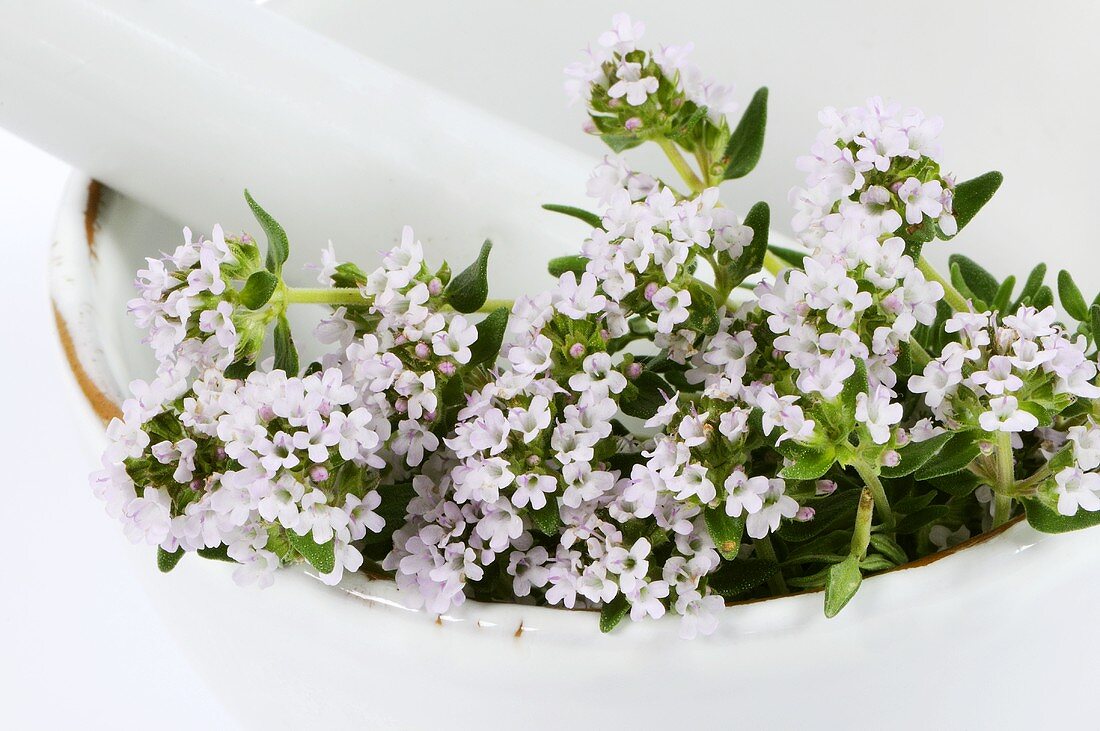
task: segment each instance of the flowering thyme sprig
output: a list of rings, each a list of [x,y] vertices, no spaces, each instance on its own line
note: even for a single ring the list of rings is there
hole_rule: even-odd
[[[1100,523],[1100,387],[1096,386],[1100,299],[1088,304],[1067,272],[1058,276],[1058,297],[1070,320],[1060,320],[1041,264],[1018,293],[970,260],[955,254],[944,277],[921,256],[922,246],[955,237],[1000,186],[997,172],[959,183],[941,167],[940,120],[873,98],[863,107],[823,110],[819,138],[797,165],[807,177],[791,194],[799,250],[769,245],[770,208],[761,202],[742,215],[722,205],[718,185],[751,172],[761,152],[768,94],[758,91],[735,126],[725,116],[736,108],[730,88],[705,81],[686,60],[691,47],[640,48],[643,25],[619,14],[585,61],[567,69],[571,95],[585,101],[591,126],[616,153],[653,141],[667,154],[682,183],[635,171],[617,153],[600,162],[587,183],[596,212],[548,204],[588,225],[579,254],[550,261],[553,287],[508,303],[488,300],[488,241],[467,270],[431,269],[411,228],[370,272],[324,251],[316,288],[292,288],[282,279],[289,248],[283,227],[248,197],[269,244],[265,259],[249,236],[191,240],[138,273],[139,296],[129,306],[160,363],[153,381],[135,381],[92,485],[132,539],[158,546],[160,566],[167,571],[187,552],[234,560],[238,581],[269,583],[277,566],[306,561],[329,583],[363,567],[390,574],[412,601],[440,614],[470,598],[600,609],[600,627],[674,613],[686,637],[714,632],[724,601],[823,587],[829,617],[850,602],[865,576],[954,545],[1023,511],[1034,528],[1058,532]],[[330,306],[314,333],[329,352],[301,369],[285,311],[298,303]],[[276,356],[260,357],[269,328]]]

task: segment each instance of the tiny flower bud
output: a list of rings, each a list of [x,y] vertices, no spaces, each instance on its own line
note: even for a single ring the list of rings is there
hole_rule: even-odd
[[[408,408],[408,404],[407,400],[403,398],[398,398],[394,404],[394,407],[397,412],[403,414],[407,412]]]
[[[895,441],[896,445],[900,447],[909,443],[911,439],[909,432],[901,427],[896,430]]]
[[[328,479],[329,475],[329,470],[322,465],[314,465],[310,470],[309,475],[311,480],[315,483],[319,483]]]
[[[423,415],[423,419],[428,422],[434,422],[437,416],[437,412],[433,411],[426,411]]]
[[[449,361],[444,361],[439,364],[439,371],[442,375],[450,377],[456,372],[456,368],[455,364]]]
[[[826,496],[832,494],[837,488],[837,484],[834,480],[818,480],[815,487],[815,494],[818,496]]]
[[[628,118],[624,124],[625,129],[629,131],[635,131],[642,127],[642,120],[637,117]]]
[[[575,343],[569,348],[568,353],[571,358],[578,359],[584,356],[586,351],[584,345],[580,343]]]
[[[658,290],[659,288],[656,282],[651,282],[646,285],[644,292],[644,296],[647,301],[651,300]]]
[[[598,134],[598,130],[594,122],[589,118],[583,122],[581,126],[584,133],[589,134]]]
[[[526,462],[530,467],[534,467],[539,465],[541,461],[540,457],[535,454],[531,454],[526,458]]]
[[[403,345],[407,343],[408,339],[406,335],[402,332],[397,335],[394,339],[394,344],[400,346],[398,345]]]
[[[634,362],[627,366],[626,371],[626,375],[628,379],[633,380],[639,378],[643,371],[643,367],[640,363]]]
[[[816,514],[814,507],[804,506],[799,508],[794,517],[794,520],[800,522],[807,522],[813,520]]]
[[[189,483],[190,489],[197,492],[203,490],[203,480],[196,478]]]
[[[259,411],[259,415],[262,420],[266,421],[270,421],[275,418],[275,414],[273,409],[269,404],[265,404],[260,406]]]
[[[901,458],[900,453],[895,450],[889,450],[883,454],[882,465],[889,467],[895,467],[900,464]]]
[[[430,354],[430,349],[427,343],[422,342],[418,342],[415,347],[414,350],[416,356],[421,359],[427,359]]]
[[[995,451],[995,447],[993,443],[987,440],[980,440],[979,443],[979,448],[981,453],[986,456],[992,455]]]
[[[428,291],[431,296],[435,296],[441,293],[443,289],[443,285],[439,278],[433,278],[428,284]]]
[[[219,445],[215,450],[216,457],[220,460],[225,459],[227,455],[224,447]]]

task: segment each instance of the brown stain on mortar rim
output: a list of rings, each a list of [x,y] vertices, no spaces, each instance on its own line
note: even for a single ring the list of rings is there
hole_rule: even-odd
[[[105,424],[115,417],[121,417],[121,411],[118,405],[97,386],[80,360],[68,324],[61,314],[55,302],[51,303],[59,339],[69,368],[85,398],[95,413]],[[100,181],[92,179],[88,184],[84,214],[84,230],[90,258],[96,258],[96,243],[95,238],[99,212],[105,187]]]

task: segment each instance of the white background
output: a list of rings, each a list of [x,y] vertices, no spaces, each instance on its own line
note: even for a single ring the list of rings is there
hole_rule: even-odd
[[[796,182],[791,159],[806,147],[817,125],[812,112],[825,104],[852,105],[877,92],[947,118],[946,157],[963,178],[997,166],[1006,173],[1006,188],[957,244],[1001,274],[1016,272],[1040,257],[1073,269],[1088,290],[1100,287],[1095,247],[1096,129],[1100,99],[1093,34],[1100,20],[1100,5],[1089,1],[1034,4],[1002,1],[998,3],[739,3],[707,4],[642,2],[629,4],[662,43],[696,40],[698,62],[711,74],[736,82],[744,100],[758,84],[772,86],[771,125],[759,173],[728,191],[735,204],[763,198],[781,211],[786,189]],[[52,218],[67,170],[64,164],[0,132],[0,354],[0,464],[4,465],[0,575],[0,713],[6,728],[233,728],[233,724],[174,647],[132,575],[135,552],[91,497],[84,477],[93,463],[68,416],[72,393],[56,342],[44,282]],[[317,0],[306,14],[286,2],[271,3],[407,72],[595,155],[599,148],[577,132],[580,111],[563,108],[559,72],[577,48],[594,38],[620,3],[476,3],[440,3],[426,10],[423,3],[356,3]]]

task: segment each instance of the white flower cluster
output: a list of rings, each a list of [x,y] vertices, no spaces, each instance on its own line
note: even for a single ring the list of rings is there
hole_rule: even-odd
[[[342,307],[318,328],[323,341],[340,343],[343,350],[325,357],[315,372],[303,377],[278,370],[254,371],[242,380],[225,376],[236,346],[230,286],[237,272],[224,269],[236,263],[217,228],[212,242],[186,243],[170,259],[178,271],[167,270],[158,259],[137,275],[141,296],[130,304],[131,313],[154,332],[151,342],[161,365],[153,382],[134,381],[121,418],[110,423],[103,470],[92,477],[94,488],[133,540],[156,545],[168,552],[222,549],[241,566],[235,574],[239,581],[269,583],[276,566],[296,559],[293,536],[310,536],[317,545],[333,543],[334,567],[321,575],[330,584],[363,565],[363,556],[351,543],[383,528],[382,520],[374,511],[382,500],[374,488],[384,473],[395,479],[441,444],[432,430],[437,419],[438,383],[470,359],[477,330],[461,315],[447,317],[436,310],[442,283],[426,274],[421,245],[406,228],[402,241],[361,287],[373,331],[360,335]],[[259,266],[254,248],[247,239],[242,257]]]
[[[940,176],[938,162],[941,149],[938,140],[943,124],[939,117],[927,118],[917,109],[902,111],[900,106],[873,97],[865,106],[839,110],[829,107],[818,115],[823,127],[808,156],[799,158],[797,167],[807,173],[805,188],[795,188],[790,195],[796,212],[791,225],[805,242],[816,241],[846,224],[851,216],[845,212],[852,207],[859,210],[854,216],[858,226],[878,230],[878,234],[894,233],[904,225],[911,228],[934,222],[943,234],[950,236],[956,233],[957,225],[953,215],[953,179]]]
[[[626,13],[619,13],[612,18],[612,28],[599,36],[597,44],[585,50],[585,58],[567,66],[564,71],[566,76],[565,89],[572,104],[582,100],[591,107],[595,116],[605,116],[612,112],[625,119],[623,131],[633,132],[650,127],[660,117],[658,113],[675,114],[685,101],[705,109],[709,120],[716,125],[738,108],[731,86],[718,83],[704,78],[699,68],[688,60],[694,45],[664,46],[651,54],[637,45],[645,31],[644,23],[632,20]]]
[[[233,303],[223,296],[235,277],[258,263],[258,252],[249,238],[226,241],[220,226],[215,226],[212,238],[193,241],[191,230],[184,228],[184,242],[169,255],[147,259],[148,266],[137,273],[136,284],[140,295],[128,302],[128,310],[139,328],[149,330],[146,340],[160,363],[158,373],[165,376],[164,382],[178,383],[194,370],[201,371],[208,367],[225,368],[231,362],[240,340]]]
[[[977,424],[985,432],[1030,432],[1039,426],[1037,415],[1022,407],[1031,397],[1054,399],[1065,394],[1091,399],[1100,398],[1100,389],[1091,382],[1097,374],[1097,363],[1087,358],[1085,337],[1071,339],[1056,322],[1057,314],[1052,306],[1040,311],[1023,305],[1014,314],[999,318],[991,312],[957,313],[945,322],[946,331],[959,335],[959,341],[947,343],[939,357],[926,364],[923,374],[910,377],[909,390],[924,395],[925,403],[942,422],[954,429]]]
[[[974,291],[999,291],[987,312],[956,268],[952,285],[920,258],[921,245],[952,236],[975,212],[972,195],[939,170],[939,120],[873,98],[863,107],[821,112],[822,132],[798,165],[807,178],[791,195],[800,251],[767,246],[768,208],[760,203],[743,219],[721,204],[715,181],[740,177],[754,162],[750,128],[762,120],[767,93],[758,93],[735,133],[727,125],[730,89],[706,82],[686,60],[691,45],[649,53],[636,45],[644,26],[618,14],[586,62],[567,69],[571,94],[586,101],[592,124],[615,151],[657,140],[691,191],[687,195],[609,155],[587,181],[599,214],[564,211],[595,224],[577,256],[555,260],[556,286],[478,321],[457,312],[489,312],[484,258],[453,280],[446,266],[433,274],[410,228],[370,274],[324,251],[317,290],[288,288],[277,257],[263,265],[253,240],[214,234],[147,263],[129,308],[160,363],[154,379],[134,382],[92,485],[133,541],[154,545],[166,571],[186,552],[235,560],[237,581],[267,585],[278,566],[307,560],[329,584],[362,567],[391,572],[398,586],[429,611],[442,614],[470,597],[601,609],[601,626],[676,614],[685,637],[714,632],[725,598],[824,586],[829,616],[851,598],[852,579],[964,541],[976,530],[1007,522],[1018,500],[1037,523],[1100,510],[1100,449],[1095,322],[1063,327],[1039,278],[1012,307],[991,274]],[[300,373],[284,310],[295,301],[332,305],[314,334],[331,351]],[[268,328],[274,323],[276,357],[255,367]],[[771,274],[754,286],[744,283],[764,265]],[[259,209],[269,238],[278,225]],[[1090,311],[1077,291],[1071,311]],[[739,285],[755,297],[730,298]]]

